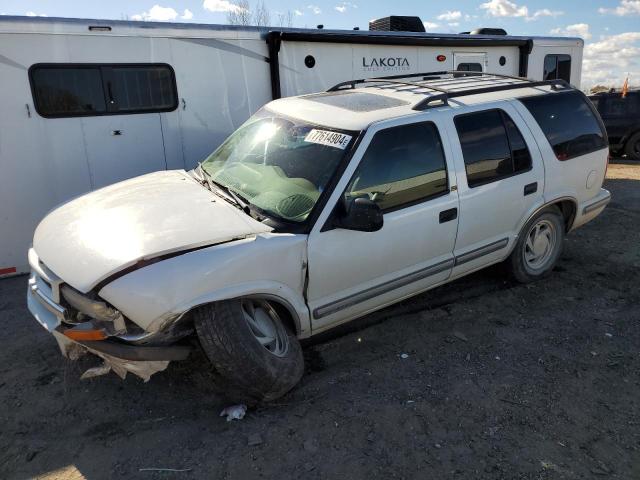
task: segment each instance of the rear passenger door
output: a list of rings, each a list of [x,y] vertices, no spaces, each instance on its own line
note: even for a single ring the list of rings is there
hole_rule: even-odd
[[[543,204],[544,172],[540,153],[528,128],[514,108],[509,103],[501,103],[494,108],[483,107],[458,115],[452,112],[449,127],[452,141],[459,188],[460,210],[459,227],[454,250],[455,262],[452,276],[458,276],[502,259],[507,255],[525,219],[537,208]]]

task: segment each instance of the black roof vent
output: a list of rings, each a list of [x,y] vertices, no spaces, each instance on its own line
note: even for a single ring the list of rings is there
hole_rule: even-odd
[[[500,28],[479,28],[471,31],[470,34],[475,35],[503,35],[501,36],[507,35],[507,33],[504,29]]]
[[[418,32],[425,32],[425,28],[420,18],[416,16],[391,16],[369,21],[369,31],[395,31]]]

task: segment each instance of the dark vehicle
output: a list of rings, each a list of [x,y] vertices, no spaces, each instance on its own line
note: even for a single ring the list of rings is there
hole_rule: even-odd
[[[612,152],[616,154],[626,154],[629,159],[640,160],[640,90],[631,90],[624,99],[620,91],[609,92],[594,94],[589,97],[597,108],[606,127]]]

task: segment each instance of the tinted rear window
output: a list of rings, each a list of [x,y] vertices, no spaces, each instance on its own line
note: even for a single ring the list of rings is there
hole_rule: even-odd
[[[605,148],[608,144],[606,134],[596,116],[592,107],[581,93],[572,90],[572,92],[560,93],[524,98],[520,100],[537,121],[559,160],[566,160]]]

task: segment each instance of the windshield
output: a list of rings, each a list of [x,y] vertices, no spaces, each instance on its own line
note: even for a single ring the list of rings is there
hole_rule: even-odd
[[[301,222],[306,219],[356,137],[354,132],[332,130],[296,120],[283,118],[264,109],[257,113],[235,132],[201,164],[213,181],[236,193],[252,205],[265,212],[289,221]]]

